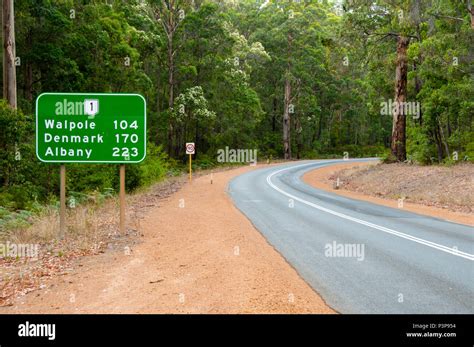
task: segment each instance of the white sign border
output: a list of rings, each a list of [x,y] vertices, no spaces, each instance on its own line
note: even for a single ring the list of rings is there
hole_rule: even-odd
[[[186,154],[189,155],[194,155],[196,150],[195,147],[195,143],[193,142],[188,142],[190,143],[186,143]],[[188,144],[192,144],[193,146],[193,152],[191,153],[188,152],[187,148]]]
[[[145,98],[141,95],[136,93],[78,93],[46,92],[39,95],[36,100],[35,113],[35,123],[36,127],[35,132],[36,136],[35,149],[36,156],[41,162],[46,163],[73,163],[110,164],[136,164],[142,162],[146,158],[147,144],[147,113],[146,115],[147,106]],[[132,160],[124,161],[126,160],[114,161],[92,161],[84,160],[80,161],[76,160],[45,160],[41,158],[38,154],[38,102],[40,98],[45,95],[79,95],[90,96],[97,95],[120,96],[139,96],[144,102],[144,137],[145,141],[144,146],[144,154],[141,159],[132,161]]]

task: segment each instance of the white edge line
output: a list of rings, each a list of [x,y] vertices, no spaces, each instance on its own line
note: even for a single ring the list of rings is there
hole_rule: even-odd
[[[426,240],[416,237],[391,229],[368,222],[334,211],[318,205],[297,197],[282,190],[272,183],[271,177],[279,173],[291,169],[312,164],[306,164],[284,168],[268,175],[266,180],[269,185],[280,193],[314,208],[351,221],[397,236],[402,238],[422,244],[429,247],[437,249],[441,251],[473,261],[474,259],[474,255],[461,251],[452,249],[452,248]]]

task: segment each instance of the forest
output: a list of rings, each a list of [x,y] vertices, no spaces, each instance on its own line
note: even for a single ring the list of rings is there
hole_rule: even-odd
[[[257,151],[258,161],[352,157],[381,157],[387,162],[405,162],[409,165],[450,165],[474,159],[473,117],[474,113],[473,53],[474,11],[470,0],[240,0],[131,0],[127,1],[15,0],[13,9],[7,7],[3,7],[3,98],[0,103],[0,212],[21,210],[34,211],[44,204],[56,204],[59,189],[58,166],[39,162],[35,154],[35,100],[42,92],[65,92],[140,93],[147,101],[148,138],[147,157],[141,164],[127,166],[127,190],[133,190],[182,171],[185,163],[185,142],[195,142],[197,149],[193,164],[197,169],[218,166],[218,154],[227,148]],[[79,199],[91,190],[107,196],[118,188],[118,166],[70,164],[68,168],[68,194]],[[6,10],[14,11],[10,18]]]

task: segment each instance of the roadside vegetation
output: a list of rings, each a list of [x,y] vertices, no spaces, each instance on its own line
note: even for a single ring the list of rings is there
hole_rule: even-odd
[[[148,104],[148,153],[144,163],[127,166],[127,191],[132,192],[186,171],[185,142],[195,142],[198,151],[193,163],[196,170],[217,167],[217,151],[226,147],[237,149],[257,149],[259,160],[382,156],[386,162],[406,162],[424,165],[453,164],[474,160],[474,93],[472,51],[473,27],[471,2],[455,0],[379,1],[219,1],[91,1],[15,0],[15,62],[4,55],[4,97],[0,104],[0,238],[11,237],[13,231],[29,227],[38,216],[53,216],[58,206],[59,182],[58,166],[39,162],[35,154],[35,99],[41,92],[131,92],[143,94]],[[67,196],[69,206],[100,206],[118,191],[118,167],[113,165],[74,165],[68,165]],[[392,102],[408,101],[406,114],[387,107]]]
[[[461,212],[473,216],[473,208],[474,204],[472,191],[474,164],[470,163],[462,163],[455,166],[449,165],[424,166],[418,165],[410,165],[403,163],[397,163],[388,165],[383,164],[366,166],[355,166],[351,168],[339,170],[330,176],[329,180],[334,184],[339,179],[340,188],[376,197],[414,203],[441,208],[448,211]]]

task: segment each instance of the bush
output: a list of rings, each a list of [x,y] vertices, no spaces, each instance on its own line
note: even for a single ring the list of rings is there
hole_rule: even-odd
[[[383,155],[382,154],[381,160],[383,163],[388,164],[397,162],[397,158],[389,151],[388,152]]]
[[[162,146],[157,146],[152,143],[148,143],[147,148],[147,156],[145,160],[138,166],[140,171],[141,180],[140,181],[140,185],[147,186],[157,181],[161,180],[165,176],[169,169],[169,166],[167,162],[167,155],[163,151]]]
[[[344,146],[338,147],[331,151],[333,153],[340,157],[344,156],[344,152],[348,152],[349,158],[356,158],[377,157],[381,157],[386,156],[389,151],[389,149],[381,145],[348,145]]]
[[[425,165],[430,164],[432,157],[437,157],[435,146],[431,144],[429,139],[427,135],[423,132],[423,129],[414,127],[407,127],[407,156],[417,163]]]
[[[2,188],[0,192],[0,206],[7,208],[11,210],[17,210],[30,209],[38,196],[36,187],[27,183],[23,185],[15,185],[7,187]]]
[[[84,192],[88,192],[96,190],[99,191],[104,191],[105,189],[113,187],[114,180],[113,178],[116,172],[114,165],[100,164],[67,164],[67,187],[68,191]]]
[[[194,161],[192,163],[193,169],[199,170],[198,169],[202,170],[209,169],[213,168],[217,166],[217,161],[213,159],[209,156],[204,154],[200,154],[198,158]]]
[[[126,189],[131,192],[141,187],[145,187],[158,181],[165,177],[169,169],[169,166],[167,162],[167,155],[163,151],[161,146],[157,146],[152,143],[147,143],[147,155],[144,161],[138,164],[126,165]],[[119,166],[115,165],[114,171],[112,175],[113,179],[113,186],[117,192],[119,189]]]

